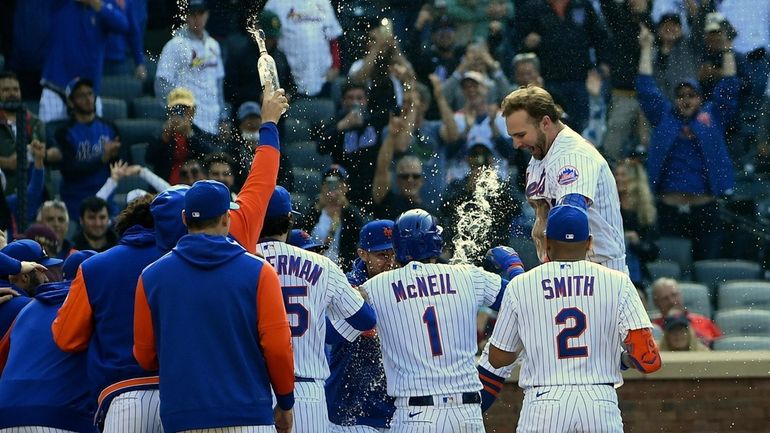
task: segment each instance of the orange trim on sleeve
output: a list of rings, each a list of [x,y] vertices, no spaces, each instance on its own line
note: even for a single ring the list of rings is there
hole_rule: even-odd
[[[82,273],[82,267],[79,267],[75,278],[72,282],[68,295],[64,303],[57,313],[57,316],[51,326],[54,341],[61,350],[67,352],[79,352],[87,349],[94,329],[93,320],[93,312],[86,287],[86,283]]]
[[[643,373],[648,374],[659,370],[662,364],[657,344],[653,336],[652,331],[648,328],[630,330],[624,342],[629,355],[635,366],[635,368]]]
[[[248,251],[252,254],[256,252],[256,246],[263,226],[268,204],[276,186],[279,166],[280,152],[272,146],[268,145],[257,146],[249,174],[235,201],[240,205],[240,209],[231,211],[231,221],[230,234]]]
[[[257,327],[259,334],[259,342],[263,352],[271,382],[277,395],[285,395],[294,391],[294,361],[291,340],[291,333],[285,308],[279,280],[276,272],[269,264],[264,263],[261,270],[257,290]]]
[[[159,364],[157,354],[151,313],[144,289],[142,276],[140,276],[137,285],[135,297],[134,324],[134,338],[133,353],[135,358],[141,367],[149,371],[153,371],[159,369]]]
[[[10,347],[10,337],[11,331],[16,320],[12,323],[8,330],[0,341],[0,376],[1,376],[7,361],[9,355]]]

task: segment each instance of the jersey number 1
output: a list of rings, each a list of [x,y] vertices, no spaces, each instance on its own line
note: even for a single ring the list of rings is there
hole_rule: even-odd
[[[307,297],[308,293],[307,286],[283,286],[282,288],[283,299],[286,311],[288,316],[295,315],[298,324],[290,326],[292,337],[300,337],[306,332],[309,326],[309,312],[305,306],[299,302],[292,302],[291,298],[299,297],[303,298]]]
[[[577,307],[569,307],[563,309],[556,315],[555,319],[556,325],[566,325],[569,318],[573,318],[575,322],[574,326],[563,328],[556,338],[558,359],[562,359],[584,357],[588,356],[588,346],[578,346],[570,347],[568,343],[570,338],[576,338],[583,334],[587,325],[586,315]]]
[[[422,318],[427,327],[431,351],[433,356],[439,356],[443,355],[443,351],[440,332],[438,325],[438,320],[435,306],[428,306],[423,315]]]

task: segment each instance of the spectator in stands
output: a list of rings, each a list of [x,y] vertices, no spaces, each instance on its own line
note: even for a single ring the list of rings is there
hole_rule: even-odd
[[[227,98],[233,107],[238,107],[247,101],[262,101],[261,83],[257,69],[257,63],[259,56],[259,50],[257,45],[250,37],[242,44],[229,51],[226,63],[225,89]],[[278,46],[278,41],[281,35],[281,20],[273,11],[263,10],[259,17],[258,26],[265,32],[267,53],[275,60],[280,85],[286,91],[286,95],[289,100],[293,100],[297,89],[286,55]]]
[[[682,310],[673,309],[665,319],[663,327],[664,332],[661,340],[658,348],[662,351],[709,351],[710,349],[701,342],[694,333],[687,315]]]
[[[447,13],[457,24],[458,41],[462,44],[475,40],[479,40],[486,39],[491,27],[495,27],[502,26],[502,23],[513,17],[514,8],[512,0],[485,0],[470,2],[463,0],[446,0],[447,8]]]
[[[638,37],[640,24],[652,28],[649,0],[629,0],[622,2],[611,0],[601,0],[601,8],[611,34],[608,53],[611,77],[612,96],[607,121],[607,132],[603,140],[603,155],[611,162],[616,162],[629,155],[631,151],[640,145],[639,128],[644,122],[635,91],[635,80],[638,67],[639,50]]]
[[[452,239],[456,233],[458,222],[461,216],[460,210],[472,211],[477,209],[472,205],[464,207],[461,205],[473,201],[476,188],[476,182],[483,171],[495,163],[494,152],[491,142],[477,139],[469,148],[466,155],[466,160],[470,170],[464,178],[457,179],[450,183],[444,196],[439,212],[443,225],[445,239]],[[511,224],[515,216],[519,214],[521,207],[511,194],[512,189],[509,183],[500,178],[499,195],[487,191],[484,195],[489,202],[491,211],[489,216],[492,220],[491,229],[486,235],[480,234],[478,242],[480,251],[485,251],[496,245],[507,245],[511,236]],[[447,243],[446,248],[452,248],[453,244]]]
[[[308,230],[312,237],[319,240],[328,248],[323,254],[337,263],[346,270],[350,269],[351,264],[356,257],[356,251],[359,233],[364,221],[359,209],[347,200],[350,182],[347,171],[341,165],[333,164],[323,172],[319,197],[317,203],[305,214],[300,226]]]
[[[669,278],[660,278],[653,282],[652,291],[653,301],[660,313],[660,316],[652,321],[660,327],[665,327],[665,319],[672,311],[679,310],[683,311],[697,337],[706,345],[710,347],[714,340],[722,336],[722,332],[716,324],[706,317],[686,310],[679,287],[676,280]]]
[[[588,71],[594,67],[591,61],[589,50],[594,47],[597,59],[602,66],[608,60],[606,43],[609,38],[589,0],[530,0],[524,8],[517,9],[516,26],[523,39],[522,51],[532,51],[537,53],[541,61],[543,77],[547,88],[563,105],[564,111],[570,114],[569,124],[575,131],[581,131],[585,128],[589,112],[589,102],[585,83]],[[564,67],[564,59],[569,59],[569,67]]]
[[[202,161],[205,175],[205,179],[214,180],[222,183],[227,186],[230,191],[234,201],[236,194],[232,189],[234,182],[234,174],[235,162],[229,154],[221,152],[219,153],[212,153],[206,156]]]
[[[692,239],[694,260],[719,257],[722,238],[722,226],[716,197],[728,194],[734,186],[735,176],[727,150],[724,136],[725,126],[735,117],[739,84],[735,77],[736,71],[735,58],[729,44],[725,45],[722,78],[715,89],[713,100],[705,102],[700,87],[696,81],[688,81],[678,84],[675,89],[677,98],[674,103],[666,99],[658,88],[652,75],[652,34],[644,27],[640,35],[641,51],[637,87],[641,106],[652,127],[652,133],[646,166],[653,192],[659,197],[658,208],[661,235],[684,236]]]
[[[144,54],[144,36],[147,19],[147,0],[124,0],[125,12],[128,24],[128,30],[124,33],[110,33],[106,45],[105,56],[104,75],[134,75],[139,81],[147,78],[146,60]]]
[[[542,87],[544,86],[544,82],[540,72],[540,61],[536,54],[532,53],[520,53],[513,57],[512,62],[513,77],[515,85],[519,87],[525,87],[528,85],[536,85]]]
[[[193,158],[185,161],[182,165],[179,171],[179,180],[178,184],[191,185],[195,183],[196,181],[205,179],[204,172],[201,166],[199,161]]]
[[[66,87],[66,94],[72,115],[69,123],[60,127],[55,134],[55,147],[48,152],[48,160],[53,163],[60,163],[62,179],[60,187],[60,195],[70,212],[70,220],[76,219],[78,215],[75,210],[79,208],[84,198],[96,194],[110,175],[109,164],[117,160],[120,154],[121,148],[118,131],[113,124],[97,117],[95,107],[95,96],[93,83],[86,79],[75,79]]]
[[[330,0],[268,0],[263,9],[273,11],[279,17],[282,24],[281,36],[278,43],[279,48],[285,53],[293,74],[299,94],[309,96],[324,96],[329,94],[331,84],[339,74],[340,63],[338,38],[342,35],[343,31],[338,22]]]
[[[619,195],[622,215],[626,249],[626,262],[631,280],[638,287],[642,287],[644,283],[649,281],[648,263],[657,259],[660,250],[655,243],[657,214],[647,175],[642,163],[637,160],[626,159],[617,164],[614,169],[614,175]]]
[[[11,212],[13,221],[16,226],[25,225],[30,221],[34,220],[37,214],[37,211],[43,199],[45,178],[45,168],[44,161],[46,154],[45,144],[39,141],[35,141],[29,145],[27,151],[32,160],[28,173],[28,181],[27,186],[24,192],[26,195],[26,215],[23,223],[18,220],[19,195],[16,193],[11,194],[6,197],[7,204]]]
[[[259,132],[262,122],[260,105],[253,101],[246,101],[239,108],[237,113],[238,131],[227,147],[227,153],[235,159],[235,186],[237,191],[243,185],[250,170],[256,148],[259,143]],[[294,182],[293,165],[288,155],[283,151],[280,156],[280,161],[277,184],[281,185],[290,192],[294,191]]]
[[[163,130],[159,138],[155,141],[150,143],[146,151],[145,160],[153,166],[155,173],[173,185],[181,183],[179,171],[186,160],[192,158],[202,158],[211,151],[215,141],[215,137],[197,126],[193,120],[197,111],[196,100],[192,92],[185,88],[177,88],[168,94],[167,101],[167,119],[163,126]]]
[[[198,103],[193,122],[202,130],[214,135],[218,134],[222,122],[226,123],[227,115],[224,99],[224,64],[219,43],[204,30],[209,17],[207,0],[189,0],[187,4],[186,25],[177,31],[175,36],[164,46],[159,58],[155,81],[155,92],[158,97],[165,98],[176,88],[182,87],[189,89]]]
[[[6,69],[12,70],[18,75],[23,95],[29,99],[40,100],[42,88],[40,83],[43,68],[48,54],[50,42],[50,33],[52,29],[51,19],[54,11],[49,0],[27,0],[20,2],[3,2],[0,24],[3,42],[7,45],[8,52],[4,52]]]
[[[681,20],[679,14],[666,14],[661,17],[656,27],[656,44],[653,51],[654,75],[657,84],[667,99],[675,100],[674,88],[677,84],[695,76],[699,57],[697,48],[697,44],[694,40],[695,36],[686,37],[683,33]]]
[[[435,73],[442,81],[446,80],[455,70],[464,54],[465,49],[456,43],[456,33],[454,23],[447,15],[436,15],[429,5],[425,5],[421,10],[414,25],[414,31],[409,32],[411,40],[406,43],[404,48],[409,59],[413,66],[418,79],[425,84],[429,84],[428,76]]]
[[[361,83],[347,82],[343,88],[342,99],[342,110],[330,125],[321,128],[320,137],[316,137],[318,153],[323,154],[331,154],[333,162],[342,166],[351,168],[349,184],[356,186],[350,191],[349,199],[358,206],[366,206],[371,200],[371,188],[373,177],[373,168],[375,164],[378,150],[382,139],[381,134],[384,124],[377,124],[377,120],[373,118],[368,108],[368,100],[367,87]]]
[[[492,57],[485,43],[470,43],[461,61],[455,70],[443,83],[443,91],[452,109],[458,110],[465,106],[465,97],[466,89],[464,84],[469,72],[480,74],[484,79],[484,84],[487,88],[486,95],[486,104],[497,105],[512,90],[512,86],[502,69],[500,63]]]
[[[39,113],[41,121],[46,122],[67,118],[67,109],[70,100],[65,88],[73,79],[79,78],[90,81],[95,95],[99,94],[104,61],[104,52],[109,32],[125,33],[128,29],[128,23],[125,13],[116,0],[67,0],[54,3],[51,19],[49,46],[42,77],[43,90],[41,95]],[[97,111],[101,112],[100,102],[97,102]]]
[[[5,187],[6,195],[17,190],[16,179],[17,158],[16,149],[16,111],[8,111],[0,110],[0,167],[6,178]],[[21,103],[22,99],[21,87],[17,76],[12,72],[0,72],[0,103]],[[41,120],[29,111],[25,109],[25,128],[24,135],[28,143],[40,142],[45,144],[45,126]]]
[[[117,235],[110,226],[110,221],[107,202],[104,200],[95,196],[85,198],[80,207],[80,230],[75,236],[73,240],[75,250],[85,250],[89,249],[101,252],[106,250],[116,245],[118,240]]]
[[[49,249],[47,250],[51,256],[63,259],[68,256],[73,247],[73,243],[67,238],[67,233],[69,229],[69,216],[65,202],[57,200],[50,200],[43,203],[38,212],[36,222],[48,226],[57,236],[56,249]]]

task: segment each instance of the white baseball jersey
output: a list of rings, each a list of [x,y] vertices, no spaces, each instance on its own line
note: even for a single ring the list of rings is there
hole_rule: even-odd
[[[475,365],[475,355],[477,350],[476,319],[479,307],[492,305],[501,289],[501,280],[499,276],[469,265],[426,264],[418,262],[411,262],[404,267],[377,275],[362,285],[378,317],[377,327],[381,340],[388,395],[399,397],[433,395],[479,391],[482,387]]]
[[[110,404],[104,422],[103,433],[163,433],[159,411],[160,402],[158,389],[128,391],[117,395]]]
[[[279,48],[285,53],[298,89],[300,93],[313,96],[320,92],[326,80],[325,75],[327,71],[332,65],[332,59],[329,42],[341,36],[342,30],[329,0],[268,0],[264,8],[278,14],[282,24]]]
[[[519,377],[519,385],[526,389],[534,386],[612,384],[622,384],[619,365],[623,342],[630,330],[653,327],[634,286],[626,274],[584,260],[575,262],[549,262],[533,269],[511,281],[506,291],[490,343],[501,350],[515,352],[525,348],[526,354]]]
[[[606,161],[597,150],[578,133],[565,126],[556,138],[546,155],[541,161],[531,157],[527,170],[527,179],[526,194],[528,200],[544,200],[552,207],[563,197],[569,194],[581,194],[591,201],[588,211],[590,229],[593,240],[593,247],[587,256],[590,261],[621,271],[626,271],[624,233],[618,193],[613,174]]]
[[[304,378],[324,380],[329,377],[329,369],[324,350],[326,330],[326,316],[333,320],[343,320],[355,314],[363,306],[364,301],[359,292],[352,288],[342,270],[333,262],[325,257],[282,242],[270,241],[257,244],[257,251],[275,268],[281,284],[285,305],[290,323],[295,364],[295,375]]]
[[[194,95],[196,102],[196,111],[194,119],[194,123],[204,131],[217,135],[221,109],[218,80],[224,79],[224,67],[220,47],[217,41],[206,33],[203,40],[195,37],[183,27],[163,48],[158,61],[156,77],[164,79],[175,87],[183,87],[189,89]]]

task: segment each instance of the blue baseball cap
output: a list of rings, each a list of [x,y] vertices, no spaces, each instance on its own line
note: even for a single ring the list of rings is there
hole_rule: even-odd
[[[65,95],[67,99],[71,98],[72,93],[74,93],[77,88],[83,85],[86,85],[92,88],[94,85],[92,80],[84,78],[78,76],[69,81],[65,87]]]
[[[290,214],[300,216],[301,214],[293,210],[291,198],[290,194],[284,187],[277,185],[274,190],[269,202],[266,214],[267,217],[273,217],[286,216]]]
[[[360,234],[359,247],[364,250],[371,252],[383,251],[384,250],[393,249],[392,234],[395,221],[382,219],[384,220],[375,220],[368,223],[362,227]]]
[[[239,108],[237,114],[238,120],[242,122],[245,119],[250,116],[261,116],[261,111],[260,107],[258,103],[253,101],[247,101],[242,104]]]
[[[184,215],[187,220],[202,220],[211,219],[223,215],[226,211],[239,209],[239,205],[231,201],[230,191],[225,185],[220,182],[213,180],[201,180],[194,183],[185,194],[185,202]]]
[[[76,277],[77,270],[83,261],[97,254],[97,252],[93,250],[80,250],[69,255],[64,262],[63,269],[63,278],[67,281],[72,280]]]
[[[323,177],[324,181],[327,177],[334,176],[338,177],[342,181],[348,181],[348,173],[346,169],[342,166],[338,164],[331,164],[323,173]]]
[[[36,262],[47,267],[56,266],[62,264],[64,260],[49,257],[41,245],[36,241],[29,239],[22,239],[10,243],[0,251],[6,255],[20,261]]]
[[[307,250],[311,250],[315,249],[324,248],[325,246],[319,242],[312,238],[310,234],[304,230],[298,229],[293,229],[288,239],[288,244]]]
[[[686,79],[680,82],[674,87],[674,92],[678,91],[681,87],[689,87],[693,89],[698,95],[702,95],[702,89],[699,82],[693,78],[689,78],[691,79]]]
[[[563,242],[582,242],[588,240],[590,235],[588,216],[585,210],[574,206],[566,205],[561,205],[553,208],[549,211],[547,219],[546,234],[547,239]]]

